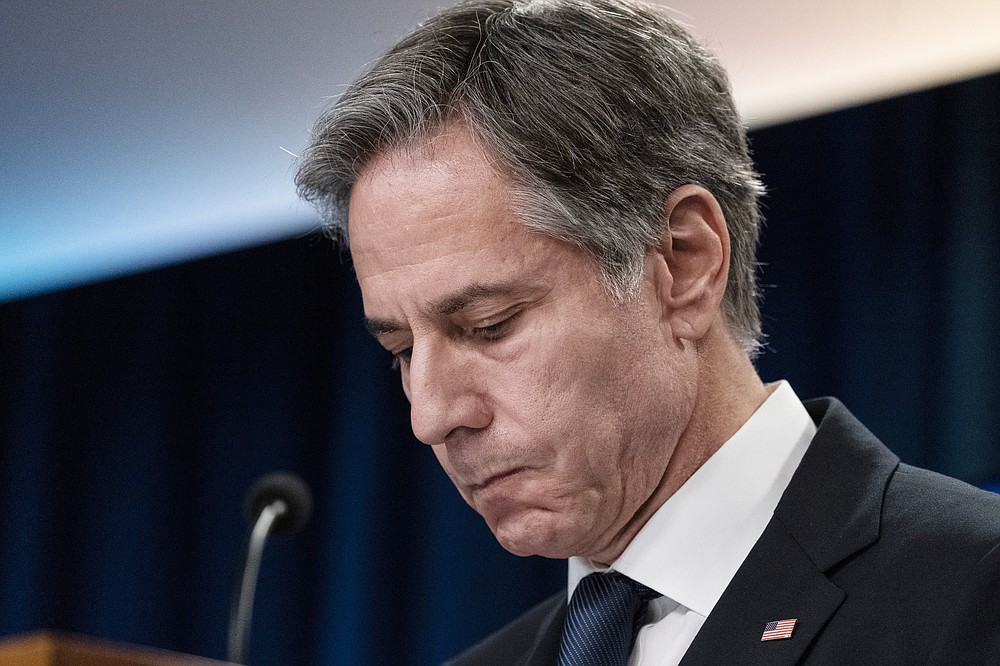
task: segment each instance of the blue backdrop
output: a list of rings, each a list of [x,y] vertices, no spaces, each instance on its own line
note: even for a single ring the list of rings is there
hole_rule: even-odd
[[[303,533],[268,546],[249,659],[256,664],[428,664],[437,663],[564,584],[562,563],[507,555],[453,489],[427,449],[409,435],[407,408],[388,359],[360,326],[360,300],[349,269],[325,240],[310,237],[0,305],[0,636],[48,627],[223,658],[228,607],[248,530],[241,515],[243,494],[257,476],[277,468],[299,472],[314,488],[317,504],[313,522]],[[993,76],[756,132],[752,137],[755,156],[770,190],[762,251],[765,325],[771,344],[757,364],[765,379],[788,378],[801,396],[837,394],[905,460],[984,485],[1000,479],[999,340],[1000,236],[1000,76]]]

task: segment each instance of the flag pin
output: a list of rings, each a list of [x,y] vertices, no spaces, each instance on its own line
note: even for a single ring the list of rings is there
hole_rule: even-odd
[[[790,638],[798,619],[785,619],[783,620],[771,621],[766,624],[765,629],[761,637],[761,641],[777,640]]]

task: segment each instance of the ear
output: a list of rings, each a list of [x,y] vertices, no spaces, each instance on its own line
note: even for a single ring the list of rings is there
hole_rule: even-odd
[[[727,283],[730,258],[730,239],[725,219],[717,200],[708,190],[701,186],[689,184],[682,186],[670,194],[664,206],[665,229],[654,257],[658,270],[654,273],[657,292],[662,308],[662,316],[669,325],[672,337],[694,341],[701,339],[721,313],[721,303]]]

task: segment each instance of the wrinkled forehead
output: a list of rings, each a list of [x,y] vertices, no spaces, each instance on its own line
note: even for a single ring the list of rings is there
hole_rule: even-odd
[[[448,125],[431,134],[380,152],[362,168],[352,189],[348,213],[348,225],[353,255],[361,246],[382,241],[391,226],[399,227],[408,232],[418,232],[414,225],[449,222],[455,225],[470,224],[487,213],[506,217],[510,216],[511,181],[487,147],[462,125]]]
[[[359,262],[367,263],[366,268],[381,270],[383,266],[371,266],[371,262],[391,256],[394,263],[400,266],[408,255],[411,261],[461,249],[464,254],[488,247],[514,232],[514,223],[517,219],[510,206],[510,181],[494,168],[492,160],[468,132],[457,130],[437,134],[420,144],[402,147],[382,153],[365,168],[352,190],[348,219],[352,251],[357,270]]]
[[[445,164],[454,163],[459,156],[461,162],[472,162],[487,167],[502,179],[512,181],[509,171],[486,140],[480,137],[472,126],[461,120],[453,120],[430,127],[413,136],[405,138],[375,152],[359,169],[352,191],[366,179],[370,179],[374,173],[383,172],[416,162]]]

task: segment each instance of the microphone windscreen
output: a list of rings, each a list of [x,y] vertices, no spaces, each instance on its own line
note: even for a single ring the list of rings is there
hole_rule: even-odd
[[[301,529],[309,520],[312,510],[312,495],[305,483],[299,476],[286,472],[274,472],[261,477],[252,487],[246,496],[245,505],[245,514],[252,527],[266,506],[277,500],[283,500],[287,508],[285,513],[276,518],[271,530],[271,535],[292,534]]]

